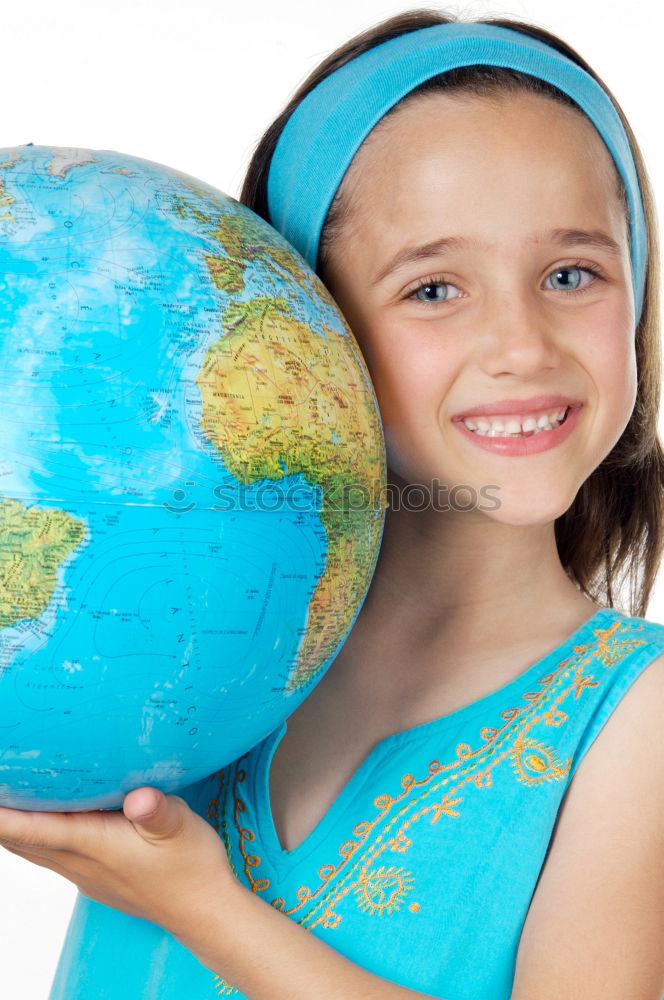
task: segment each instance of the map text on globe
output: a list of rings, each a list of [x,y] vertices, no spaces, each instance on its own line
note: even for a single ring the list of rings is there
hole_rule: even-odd
[[[385,468],[382,437],[373,393],[359,349],[327,291],[298,255],[263,221],[222,193],[175,170],[118,153],[30,146],[0,151],[0,396],[5,418],[0,467],[0,776],[0,802],[25,808],[89,808],[118,805],[127,789],[151,782],[170,792],[229,762],[281,723],[332,661],[358,613],[374,569],[382,527]]]

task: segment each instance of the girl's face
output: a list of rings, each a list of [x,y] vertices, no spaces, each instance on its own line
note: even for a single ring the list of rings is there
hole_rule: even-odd
[[[326,278],[359,341],[373,378],[385,429],[390,470],[405,482],[449,489],[468,486],[480,505],[472,515],[518,525],[550,522],[570,506],[580,486],[616,443],[632,412],[636,391],[633,302],[627,224],[612,160],[590,122],[578,112],[544,97],[525,93],[490,99],[439,93],[412,99],[381,123],[356,154],[341,191],[351,210],[331,248]],[[500,503],[481,501],[488,494]]]

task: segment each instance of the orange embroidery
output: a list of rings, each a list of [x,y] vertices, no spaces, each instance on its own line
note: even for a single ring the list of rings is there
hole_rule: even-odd
[[[414,877],[405,870],[381,863],[385,852],[407,854],[413,843],[412,828],[426,816],[433,825],[445,817],[453,821],[461,815],[464,787],[479,789],[491,787],[494,769],[505,761],[519,781],[533,788],[545,782],[562,780],[569,774],[572,758],[561,762],[554,748],[528,735],[538,723],[558,729],[570,718],[560,707],[570,696],[575,700],[599,683],[584,669],[592,663],[611,668],[644,642],[632,636],[642,628],[617,621],[608,628],[594,631],[595,642],[573,648],[573,655],[560,662],[556,669],[538,679],[540,689],[522,694],[526,707],[501,711],[502,727],[482,727],[479,733],[484,745],[474,748],[462,742],[455,747],[456,758],[445,764],[437,760],[430,762],[427,775],[419,780],[410,773],[401,778],[401,790],[397,795],[381,794],[374,799],[375,817],[356,824],[351,837],[339,847],[339,863],[322,865],[317,872],[320,882],[313,890],[307,885],[300,886],[290,907],[283,898],[273,899],[272,905],[310,928],[319,925],[333,929],[341,924],[340,904],[352,894],[359,907],[373,914],[390,914],[401,908],[404,898],[414,890]],[[254,879],[252,869],[260,866],[260,858],[246,850],[245,845],[253,843],[256,835],[240,823],[246,807],[237,790],[247,776],[238,764],[234,786],[234,816],[246,878],[254,893],[269,889],[269,879]],[[407,908],[410,913],[418,912],[420,904],[413,902]]]
[[[265,891],[272,885],[268,879],[254,879],[250,869],[259,867],[262,859],[254,854],[248,853],[245,849],[245,843],[253,843],[256,838],[254,832],[240,824],[240,817],[246,810],[246,805],[237,793],[237,786],[246,779],[246,772],[238,766],[236,770],[234,785],[234,814],[235,824],[239,837],[239,847],[244,863],[244,871],[246,879],[254,893]],[[240,763],[246,759],[247,753],[240,759]]]
[[[223,789],[224,775],[223,769],[218,772],[216,772],[209,777],[212,782],[216,778],[219,784],[217,797],[213,798],[208,804],[206,812],[206,815],[209,820],[214,823],[215,827],[219,830],[219,797]]]
[[[404,898],[413,889],[414,878],[410,873],[391,867],[382,867],[363,875],[358,881],[355,892],[359,908],[366,912],[379,915],[390,914],[399,910]]]
[[[217,974],[214,974],[214,981],[215,991],[218,996],[228,996],[237,995],[238,991],[229,984],[221,977]]]
[[[554,749],[534,740],[516,740],[512,764],[520,780],[529,785],[538,785],[544,781],[559,780],[565,777],[569,772],[572,764],[571,757],[562,765]]]

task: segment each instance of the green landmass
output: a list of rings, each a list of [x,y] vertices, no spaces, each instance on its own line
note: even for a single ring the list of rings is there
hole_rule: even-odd
[[[85,536],[85,524],[61,510],[28,508],[14,499],[0,498],[0,630],[25,620],[38,618],[46,609],[52,598],[56,585],[56,575],[59,567]]]
[[[0,222],[9,221],[14,221],[14,216],[11,210],[11,206],[15,203],[15,199],[7,190],[4,178],[0,175]],[[18,152],[14,152],[8,154],[0,164],[0,171],[12,170],[20,160],[20,156]]]
[[[230,295],[240,294],[245,288],[244,273],[250,264],[260,261],[283,280],[293,279],[300,284],[311,280],[311,273],[305,269],[293,250],[283,244],[276,234],[260,219],[247,209],[238,205],[238,211],[222,211],[216,220],[216,227],[211,235],[223,251],[219,254],[211,253],[204,254],[212,282],[218,288]],[[174,209],[181,219],[190,214],[201,225],[210,229],[215,222],[195,204],[179,194],[173,198]],[[205,192],[194,192],[201,198],[205,197]]]
[[[384,468],[382,437],[361,356],[352,339],[327,327],[322,338],[293,316],[286,301],[258,297],[247,303],[233,303],[222,316],[226,334],[210,347],[197,380],[203,400],[202,430],[219,451],[226,466],[240,482],[247,485],[265,480],[277,481],[298,474],[322,491],[321,519],[327,533],[328,549],[325,567],[311,598],[306,629],[289,686],[296,689],[309,682],[345,636],[370,580],[382,524],[378,511],[383,494]],[[348,502],[351,487],[355,499]]]

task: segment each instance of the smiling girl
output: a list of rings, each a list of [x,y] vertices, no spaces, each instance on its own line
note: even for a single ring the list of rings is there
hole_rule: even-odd
[[[280,230],[318,270],[349,320],[371,371],[385,428],[392,497],[377,571],[365,605],[335,664],[288,721],[242,759],[179,798],[143,788],[127,795],[123,813],[48,816],[0,810],[0,838],[10,849],[73,880],[81,891],[52,998],[197,998],[230,995],[258,1000],[325,1000],[422,997],[469,1000],[659,1000],[664,990],[664,777],[664,628],[630,614],[644,614],[661,547],[663,464],[656,433],[658,377],[656,257],[647,184],[629,128],[593,72],[563,42],[516,22],[454,23],[432,12],[415,12],[388,21],[329,56],[264,136],[249,170],[242,199]],[[441,483],[455,502],[437,502]],[[415,486],[425,503],[410,504]]]

